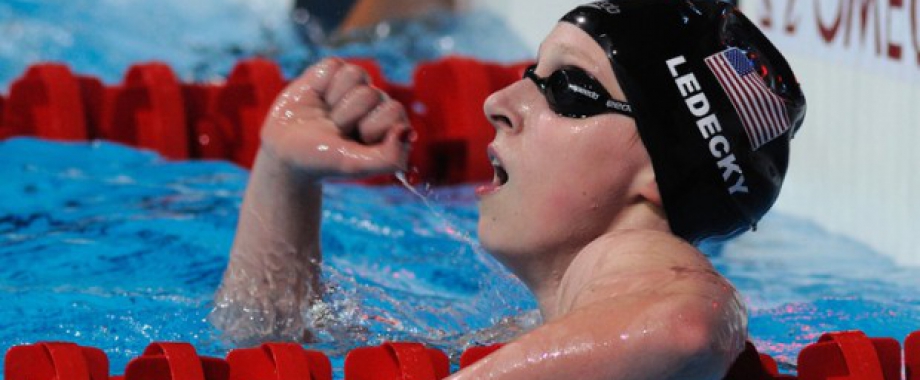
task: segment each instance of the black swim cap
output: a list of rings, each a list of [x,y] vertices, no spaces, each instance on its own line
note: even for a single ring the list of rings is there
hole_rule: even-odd
[[[776,200],[787,168],[790,140],[803,121],[806,107],[803,93],[785,59],[754,25],[729,2],[710,0],[609,0],[582,5],[563,17],[562,21],[574,24],[592,36],[608,55],[614,72],[629,102],[633,105],[639,134],[651,158],[665,210],[672,232],[693,244],[709,239],[727,239],[754,227]]]

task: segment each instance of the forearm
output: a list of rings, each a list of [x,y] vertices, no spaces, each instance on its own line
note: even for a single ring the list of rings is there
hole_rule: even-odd
[[[410,130],[404,107],[367,83],[368,75],[360,68],[337,59],[324,59],[290,83],[276,100],[266,118],[260,134],[262,146],[256,158],[244,198],[229,264],[216,298],[210,321],[237,342],[252,342],[273,339],[300,339],[308,330],[303,321],[304,312],[322,293],[320,281],[321,256],[319,239],[322,201],[322,178],[382,174],[406,168]]]
[[[303,330],[301,307],[320,294],[320,277],[321,255],[319,240],[322,186],[319,181],[280,162],[269,152],[263,148],[257,156],[246,190],[228,266],[215,300],[216,308],[211,320],[231,336],[265,335],[269,337],[286,338],[298,334]]]

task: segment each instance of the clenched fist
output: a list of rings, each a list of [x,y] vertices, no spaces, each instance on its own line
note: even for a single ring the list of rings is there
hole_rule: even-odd
[[[307,175],[314,180],[329,177],[350,178],[388,173],[406,169],[412,131],[403,106],[368,83],[368,75],[361,68],[338,59],[326,59],[306,70],[299,78],[288,85],[274,103],[261,131],[262,149],[281,163]]]

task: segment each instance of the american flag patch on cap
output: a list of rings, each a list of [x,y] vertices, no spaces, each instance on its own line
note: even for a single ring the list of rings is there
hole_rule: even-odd
[[[789,117],[783,99],[772,93],[755,70],[754,65],[740,49],[730,48],[705,58],[705,62],[715,76],[727,95],[739,116],[750,142],[752,149],[756,150],[786,132],[790,127]]]

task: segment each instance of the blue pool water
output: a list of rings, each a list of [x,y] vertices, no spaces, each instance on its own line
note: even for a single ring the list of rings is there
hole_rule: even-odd
[[[147,0],[135,1],[113,0],[6,0],[0,3],[0,83],[5,85],[25,70],[29,64],[40,61],[63,61],[78,73],[100,77],[107,83],[119,82],[131,64],[153,60],[167,62],[185,81],[207,81],[223,78],[238,60],[256,55],[279,61],[287,77],[297,74],[309,63],[327,55],[373,57],[379,61],[390,80],[407,83],[417,62],[454,54],[506,62],[533,58],[534,53],[496,16],[482,11],[473,11],[457,15],[435,13],[415,22],[394,22],[338,38],[332,45],[304,44],[293,27],[288,14],[291,0]]]
[[[151,341],[189,341],[203,353],[223,356],[231,346],[204,320],[225,265],[248,172],[224,162],[165,162],[155,154],[104,142],[67,144],[28,139],[14,139],[0,143],[0,175],[9,180],[0,185],[0,272],[0,320],[7,324],[0,334],[3,346],[46,340],[66,340],[105,349],[111,358],[113,371],[119,371]],[[427,342],[447,349],[480,339],[510,339],[516,328],[534,324],[534,301],[519,284],[473,245],[476,211],[471,186],[431,190],[419,189],[432,201],[430,207],[404,188],[331,184],[325,189],[323,245],[326,253],[324,274],[333,289],[324,301],[331,312],[317,346],[337,356],[350,348],[395,339]],[[503,332],[480,331],[504,320],[522,320]]]
[[[71,341],[104,349],[110,355],[112,372],[117,373],[151,341],[188,341],[205,354],[222,356],[233,346],[206,322],[213,293],[224,269],[248,172],[225,162],[169,162],[152,153],[109,143],[58,143],[20,137],[0,143],[0,228],[0,322],[0,342],[4,346],[48,340]],[[533,299],[520,284],[482,253],[475,243],[476,207],[471,185],[417,190],[431,200],[429,205],[405,188],[330,184],[325,189],[323,245],[326,253],[324,275],[334,289],[324,300],[331,312],[316,348],[328,351],[339,365],[345,350],[395,339],[426,342],[455,353],[470,343],[504,341],[538,323]],[[872,335],[902,338],[920,325],[920,302],[915,293],[919,281],[909,268],[902,268],[856,242],[824,232],[808,221],[772,214],[764,220],[759,231],[724,245],[704,247],[717,268],[734,282],[749,303],[751,336],[760,349],[778,357],[789,371],[799,349],[825,331],[861,329]]]
[[[16,138],[0,144],[0,278],[0,347],[46,340],[64,340],[105,349],[111,360],[112,373],[117,373],[151,341],[191,341],[202,354],[222,356],[233,346],[206,322],[212,296],[225,267],[247,172],[225,162],[168,162],[154,154],[104,142],[68,144]],[[471,186],[416,189],[430,200],[430,205],[404,188],[332,184],[326,187],[323,242],[326,253],[324,275],[334,290],[323,299],[330,312],[315,348],[327,350],[340,365],[343,351],[389,339],[419,340],[455,352],[469,343],[507,340],[537,323],[534,301],[519,284],[475,246],[476,208]],[[131,63],[153,59],[167,61],[185,81],[222,78],[237,59],[259,54],[280,61],[289,77],[316,58],[329,54],[370,55],[379,60],[392,80],[407,81],[416,62],[457,52],[505,62],[531,57],[495,17],[484,15],[434,15],[418,23],[393,26],[401,33],[360,32],[333,46],[305,46],[288,27],[285,0],[185,1],[74,0],[70,1],[11,0],[0,5],[0,89],[38,59],[65,61],[76,71],[116,83]],[[848,238],[828,233],[809,221],[773,213],[762,222],[759,231],[724,245],[703,247],[719,270],[735,283],[749,304],[751,337],[762,351],[777,356],[789,372],[799,350],[824,331],[861,329],[874,336],[904,337],[920,325],[919,279],[908,269]]]

